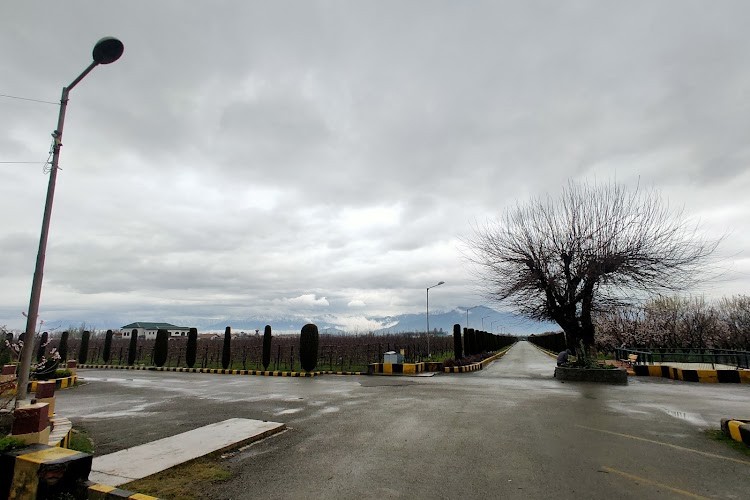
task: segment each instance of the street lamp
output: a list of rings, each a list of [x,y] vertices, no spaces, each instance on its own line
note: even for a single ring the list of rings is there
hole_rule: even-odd
[[[483,320],[486,318],[490,317],[492,315],[487,315],[481,318],[482,330],[483,331],[484,331]]]
[[[92,62],[71,84],[62,89],[57,127],[52,135],[54,139],[53,152],[39,245],[32,285],[29,307],[27,313],[27,322],[25,334],[25,341],[21,354],[18,379],[17,403],[26,399],[28,382],[37,320],[41,295],[46,249],[60,152],[62,140],[65,114],[67,106],[69,93],[83,78],[97,66],[101,64],[109,64],[119,59],[124,51],[124,44],[119,40],[112,37],[105,37],[97,42],[92,52]]]
[[[493,329],[493,325],[499,321],[500,320],[494,320],[490,322],[490,332],[493,333],[494,333]]]
[[[467,330],[469,326],[469,311],[472,309],[479,307],[479,305],[475,305],[466,309],[466,326]]]
[[[428,358],[432,357],[431,356],[430,347],[430,340],[429,317],[429,291],[430,289],[444,284],[444,281],[441,281],[436,284],[426,288],[426,295],[427,299],[426,302],[427,306],[426,311],[427,332],[427,336]]]

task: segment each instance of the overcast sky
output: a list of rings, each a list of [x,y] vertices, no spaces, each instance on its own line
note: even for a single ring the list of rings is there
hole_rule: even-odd
[[[472,223],[499,215],[508,206],[546,193],[556,195],[569,179],[619,182],[656,188],[674,205],[701,219],[709,235],[730,234],[721,248],[725,277],[698,292],[714,297],[750,291],[750,1],[733,1],[369,1],[89,2],[74,1],[4,2],[0,10],[0,94],[58,102],[61,90],[89,64],[92,45],[103,36],[118,36],[126,47],[121,60],[96,69],[72,91],[67,113],[39,318],[60,324],[84,321],[98,328],[120,326],[120,321],[167,321],[186,324],[199,319],[226,319],[279,314],[328,319],[348,329],[376,327],[369,317],[425,310],[425,288],[442,280],[447,284],[430,292],[430,311],[485,303],[462,255],[461,238],[470,235]],[[43,171],[59,106],[0,97],[0,162],[0,172],[0,325],[24,328],[48,177]]]

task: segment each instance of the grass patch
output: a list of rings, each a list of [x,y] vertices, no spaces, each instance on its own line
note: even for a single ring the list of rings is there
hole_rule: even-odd
[[[750,447],[727,436],[720,430],[711,429],[706,431],[705,431],[707,436],[712,439],[721,442],[738,451],[746,456],[750,457]]]
[[[94,450],[94,446],[93,442],[85,431],[86,430],[78,429],[74,428],[72,430],[69,448],[73,450],[88,453],[93,454]]]
[[[0,452],[10,451],[28,446],[25,442],[17,438],[11,436],[8,436],[0,438]]]
[[[201,498],[210,498],[210,485],[227,480],[232,476],[231,472],[216,461],[216,459],[210,456],[201,458],[182,464],[145,478],[122,485],[121,488],[161,498],[168,498],[174,500],[197,500]]]

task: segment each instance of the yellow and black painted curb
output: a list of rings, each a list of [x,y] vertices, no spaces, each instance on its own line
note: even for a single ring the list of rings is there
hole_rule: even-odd
[[[88,481],[86,485],[87,487],[87,500],[108,500],[121,499],[144,500],[160,500],[156,497],[134,492],[102,484],[95,483]]]
[[[68,491],[76,491],[79,484],[87,479],[92,463],[93,455],[60,447],[53,447],[41,444],[35,444],[24,448],[7,452],[0,454],[0,498],[57,498],[60,493]]]
[[[414,375],[425,371],[425,362],[420,362],[418,363],[372,363],[368,365],[368,373],[375,374],[398,375]]]
[[[686,369],[678,368],[666,365],[636,365],[632,367],[635,376],[644,376],[659,377],[688,382],[715,383],[750,383],[750,370],[704,370]]]
[[[473,364],[461,366],[444,367],[444,373],[466,373],[481,370],[483,366],[479,363],[473,363]]]
[[[483,369],[491,363],[505,355],[512,346],[511,345],[497,353],[479,362],[470,364],[471,365],[460,366],[444,367],[444,373],[464,373],[477,371]]]
[[[734,440],[743,443],[748,446],[750,446],[750,420],[744,419],[721,419],[721,429],[724,434]]]
[[[74,386],[77,380],[77,375],[71,375],[71,376],[62,378],[52,379],[46,381],[55,381],[55,390],[60,390],[68,388]],[[37,391],[37,385],[38,381],[34,380],[30,381],[27,387],[27,392],[31,393]]]
[[[225,374],[226,375],[244,375],[267,376],[292,377],[313,377],[319,375],[321,372],[307,372],[285,371],[244,370],[222,369],[195,368],[173,367],[150,367],[150,371],[178,372],[193,373]]]
[[[76,367],[79,369],[110,369],[133,370],[148,370],[153,367],[142,365],[114,365],[92,364],[80,364]]]
[[[310,378],[321,374],[322,372],[275,371],[253,370],[218,369],[200,368],[172,367],[138,366],[104,365],[78,365],[78,369],[127,369],[170,372],[199,373],[213,374],[236,375],[272,376],[285,377],[293,377]]]
[[[72,424],[67,418],[55,416],[50,418],[50,422],[52,426],[48,442],[49,446],[68,448],[70,447],[70,442],[72,435]]]
[[[629,375],[659,377],[688,382],[715,383],[750,383],[750,370],[706,370],[686,369],[678,368],[666,365],[639,365],[635,364],[627,370]],[[535,345],[540,351],[552,357],[556,357],[556,354]]]

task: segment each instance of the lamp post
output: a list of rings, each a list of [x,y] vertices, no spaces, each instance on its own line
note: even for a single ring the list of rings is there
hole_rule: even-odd
[[[484,319],[489,317],[492,315],[488,315],[481,318],[482,330],[483,332],[484,330],[484,328],[483,323]]]
[[[475,305],[466,309],[466,326],[467,330],[469,326],[469,311],[474,308],[479,307],[479,305]]]
[[[25,341],[21,354],[18,379],[17,404],[26,399],[28,382],[37,320],[40,301],[46,250],[60,153],[62,145],[63,128],[69,93],[81,80],[97,66],[101,64],[109,64],[119,59],[124,50],[124,46],[120,40],[112,37],[105,37],[98,41],[92,51],[92,62],[72,83],[62,89],[57,127],[53,134],[54,142],[51,166],[40,238],[27,317],[27,321],[25,333]]]
[[[441,281],[436,284],[426,288],[426,311],[427,333],[427,340],[428,354],[428,358],[431,358],[430,345],[430,340],[429,317],[429,291],[430,289],[444,284],[444,281]]]
[[[490,332],[493,333],[494,333],[493,328],[494,323],[497,323],[498,321],[499,320],[495,320],[490,322]]]

